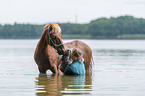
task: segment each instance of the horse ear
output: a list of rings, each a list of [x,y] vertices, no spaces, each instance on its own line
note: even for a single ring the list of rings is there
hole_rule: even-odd
[[[49,24],[46,24],[44,27],[44,29],[48,28]]]
[[[63,24],[58,24],[60,26]]]

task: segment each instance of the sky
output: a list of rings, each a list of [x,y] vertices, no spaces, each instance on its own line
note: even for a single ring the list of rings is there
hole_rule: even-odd
[[[15,22],[21,24],[28,24],[26,23],[33,24],[44,24],[53,22],[66,23],[70,22],[71,23],[89,23],[89,22],[98,18],[105,17],[107,18],[114,17],[122,16],[127,15],[133,16],[139,18],[145,18],[145,0],[0,0],[0,24],[14,24]]]

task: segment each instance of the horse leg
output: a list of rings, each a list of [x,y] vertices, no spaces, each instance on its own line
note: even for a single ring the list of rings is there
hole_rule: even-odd
[[[48,70],[38,67],[40,68],[38,68],[40,73],[45,74],[46,74],[46,71]]]
[[[54,73],[57,73],[58,72],[57,69],[56,65],[54,63],[50,70]]]

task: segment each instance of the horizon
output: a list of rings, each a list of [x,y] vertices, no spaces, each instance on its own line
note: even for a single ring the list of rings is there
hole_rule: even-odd
[[[130,15],[123,15],[115,17],[111,16],[113,17],[107,17],[109,18],[105,17],[102,17],[94,19],[86,23],[82,23],[70,22],[62,22],[60,23],[62,24],[66,23],[77,24],[86,24],[90,23],[90,22],[101,18],[107,18],[108,19],[113,18],[117,18],[123,16],[132,16]],[[24,24],[37,25],[44,25],[50,23],[57,23],[57,24],[61,22],[58,22],[50,22],[41,24],[31,23],[19,23],[15,22],[12,24],[7,24],[9,23],[4,24],[0,24],[1,25],[9,25],[20,24]],[[133,16],[132,17],[140,19],[145,19],[145,18],[140,18]]]

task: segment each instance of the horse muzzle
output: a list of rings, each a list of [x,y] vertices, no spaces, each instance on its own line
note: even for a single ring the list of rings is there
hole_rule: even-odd
[[[63,49],[59,49],[57,50],[59,55],[63,55],[64,54],[64,50]]]

